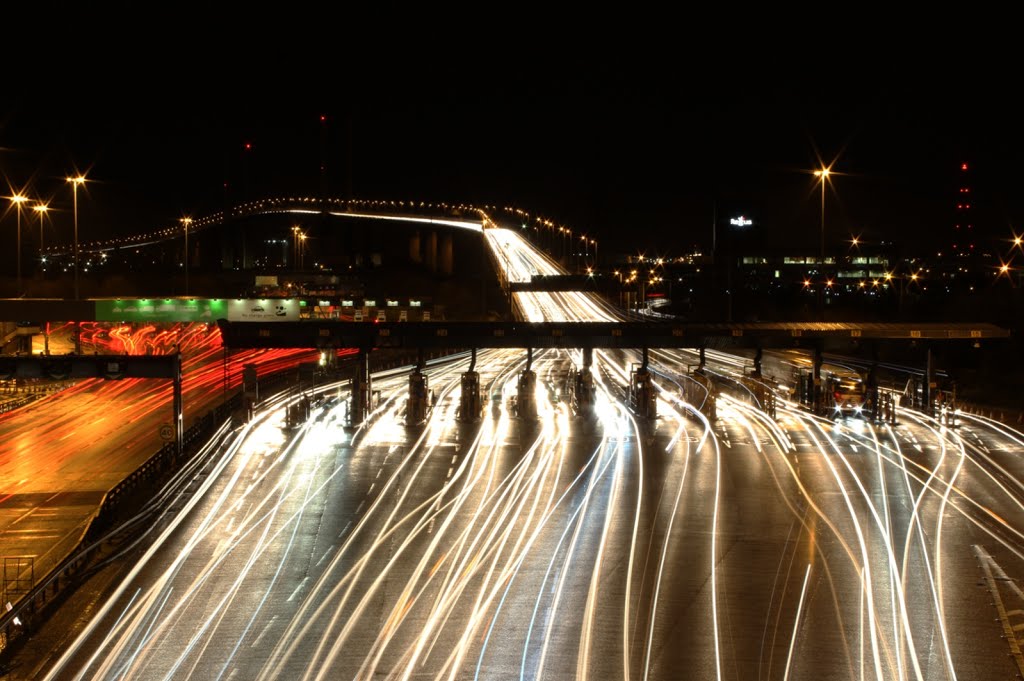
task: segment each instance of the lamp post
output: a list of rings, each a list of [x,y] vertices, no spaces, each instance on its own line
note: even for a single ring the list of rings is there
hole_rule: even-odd
[[[307,237],[305,233],[299,233],[298,237],[299,239],[299,270],[303,269],[304,251],[304,247],[305,241]]]
[[[20,298],[22,292],[21,247],[21,242],[20,238],[21,232],[21,218],[22,204],[29,199],[21,194],[16,194],[9,198],[16,208],[16,228],[17,234],[16,241],[17,263],[17,294]]]
[[[189,258],[188,235],[188,228],[193,221],[191,217],[184,217],[179,219],[183,227],[184,235],[184,262],[185,284],[185,292],[186,298],[189,294]]]
[[[44,246],[44,219],[45,215],[48,210],[48,204],[40,204],[33,206],[33,210],[39,214],[40,228],[40,257],[42,257],[42,253]]]
[[[293,268],[298,268],[298,257],[299,242],[298,235],[300,231],[300,227],[296,225],[292,227],[293,241],[292,247],[293,261]]]
[[[79,300],[79,253],[78,230],[77,205],[77,190],[79,186],[85,183],[86,179],[83,175],[77,175],[79,176],[66,178],[66,181],[72,185],[73,193],[73,213],[74,235],[74,299]]]
[[[819,268],[823,271],[825,264],[825,186],[830,174],[830,168],[824,167],[819,170],[814,171],[814,175],[820,179],[821,189],[820,220],[820,243]],[[819,286],[819,313],[824,320],[824,285]]]

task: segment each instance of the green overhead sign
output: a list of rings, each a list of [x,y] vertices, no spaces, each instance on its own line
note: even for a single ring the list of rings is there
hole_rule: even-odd
[[[95,321],[128,322],[214,322],[220,318],[227,318],[227,301],[223,299],[128,299],[95,301]]]

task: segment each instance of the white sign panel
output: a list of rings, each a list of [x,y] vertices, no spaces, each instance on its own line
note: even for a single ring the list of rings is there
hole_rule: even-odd
[[[300,308],[298,299],[243,299],[243,300],[228,300],[228,321],[298,321]]]

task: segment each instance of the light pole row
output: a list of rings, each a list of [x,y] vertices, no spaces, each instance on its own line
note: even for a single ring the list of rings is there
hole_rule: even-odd
[[[23,282],[21,260],[22,251],[21,242],[21,221],[23,205],[31,199],[17,192],[14,196],[8,197],[11,202],[16,207],[16,249],[17,271],[17,290],[16,294],[20,297],[23,293]],[[44,216],[48,209],[48,205],[43,202],[31,207],[39,215],[40,223],[40,253],[43,249],[43,244],[44,232],[43,228],[44,222]]]

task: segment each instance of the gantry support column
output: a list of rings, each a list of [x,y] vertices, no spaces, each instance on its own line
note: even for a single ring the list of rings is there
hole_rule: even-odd
[[[928,344],[925,349],[926,354],[925,369],[922,388],[922,410],[929,415],[933,415],[934,410],[932,402],[934,394],[933,390],[935,382],[934,362],[932,347]]]
[[[537,408],[535,396],[536,375],[532,368],[532,348],[527,348],[527,362],[526,367],[520,375],[517,387],[517,416],[522,419],[533,420],[537,419]]]
[[[649,357],[648,348],[644,347],[642,351],[642,364],[632,370],[630,378],[630,401],[633,411],[642,418],[653,419],[657,417],[656,400],[657,396],[654,384],[648,366]]]
[[[822,350],[820,345],[815,345],[813,355],[813,372],[812,395],[812,408],[814,414],[821,415],[823,400],[823,389],[821,377],[821,369],[823,361]]]
[[[355,362],[355,374],[352,380],[351,389],[351,404],[348,421],[350,426],[357,426],[362,424],[372,410],[372,393],[371,378],[369,370],[369,351],[365,349],[360,349]]]
[[[476,356],[476,351],[474,347],[471,351],[471,360],[468,370],[461,375],[461,386],[460,403],[457,420],[465,422],[480,420],[482,410],[479,375],[475,370]]]
[[[183,435],[184,431],[183,422],[182,366],[180,352],[176,352],[173,361],[173,409],[175,445],[175,456],[178,460],[182,456],[183,450]]]

